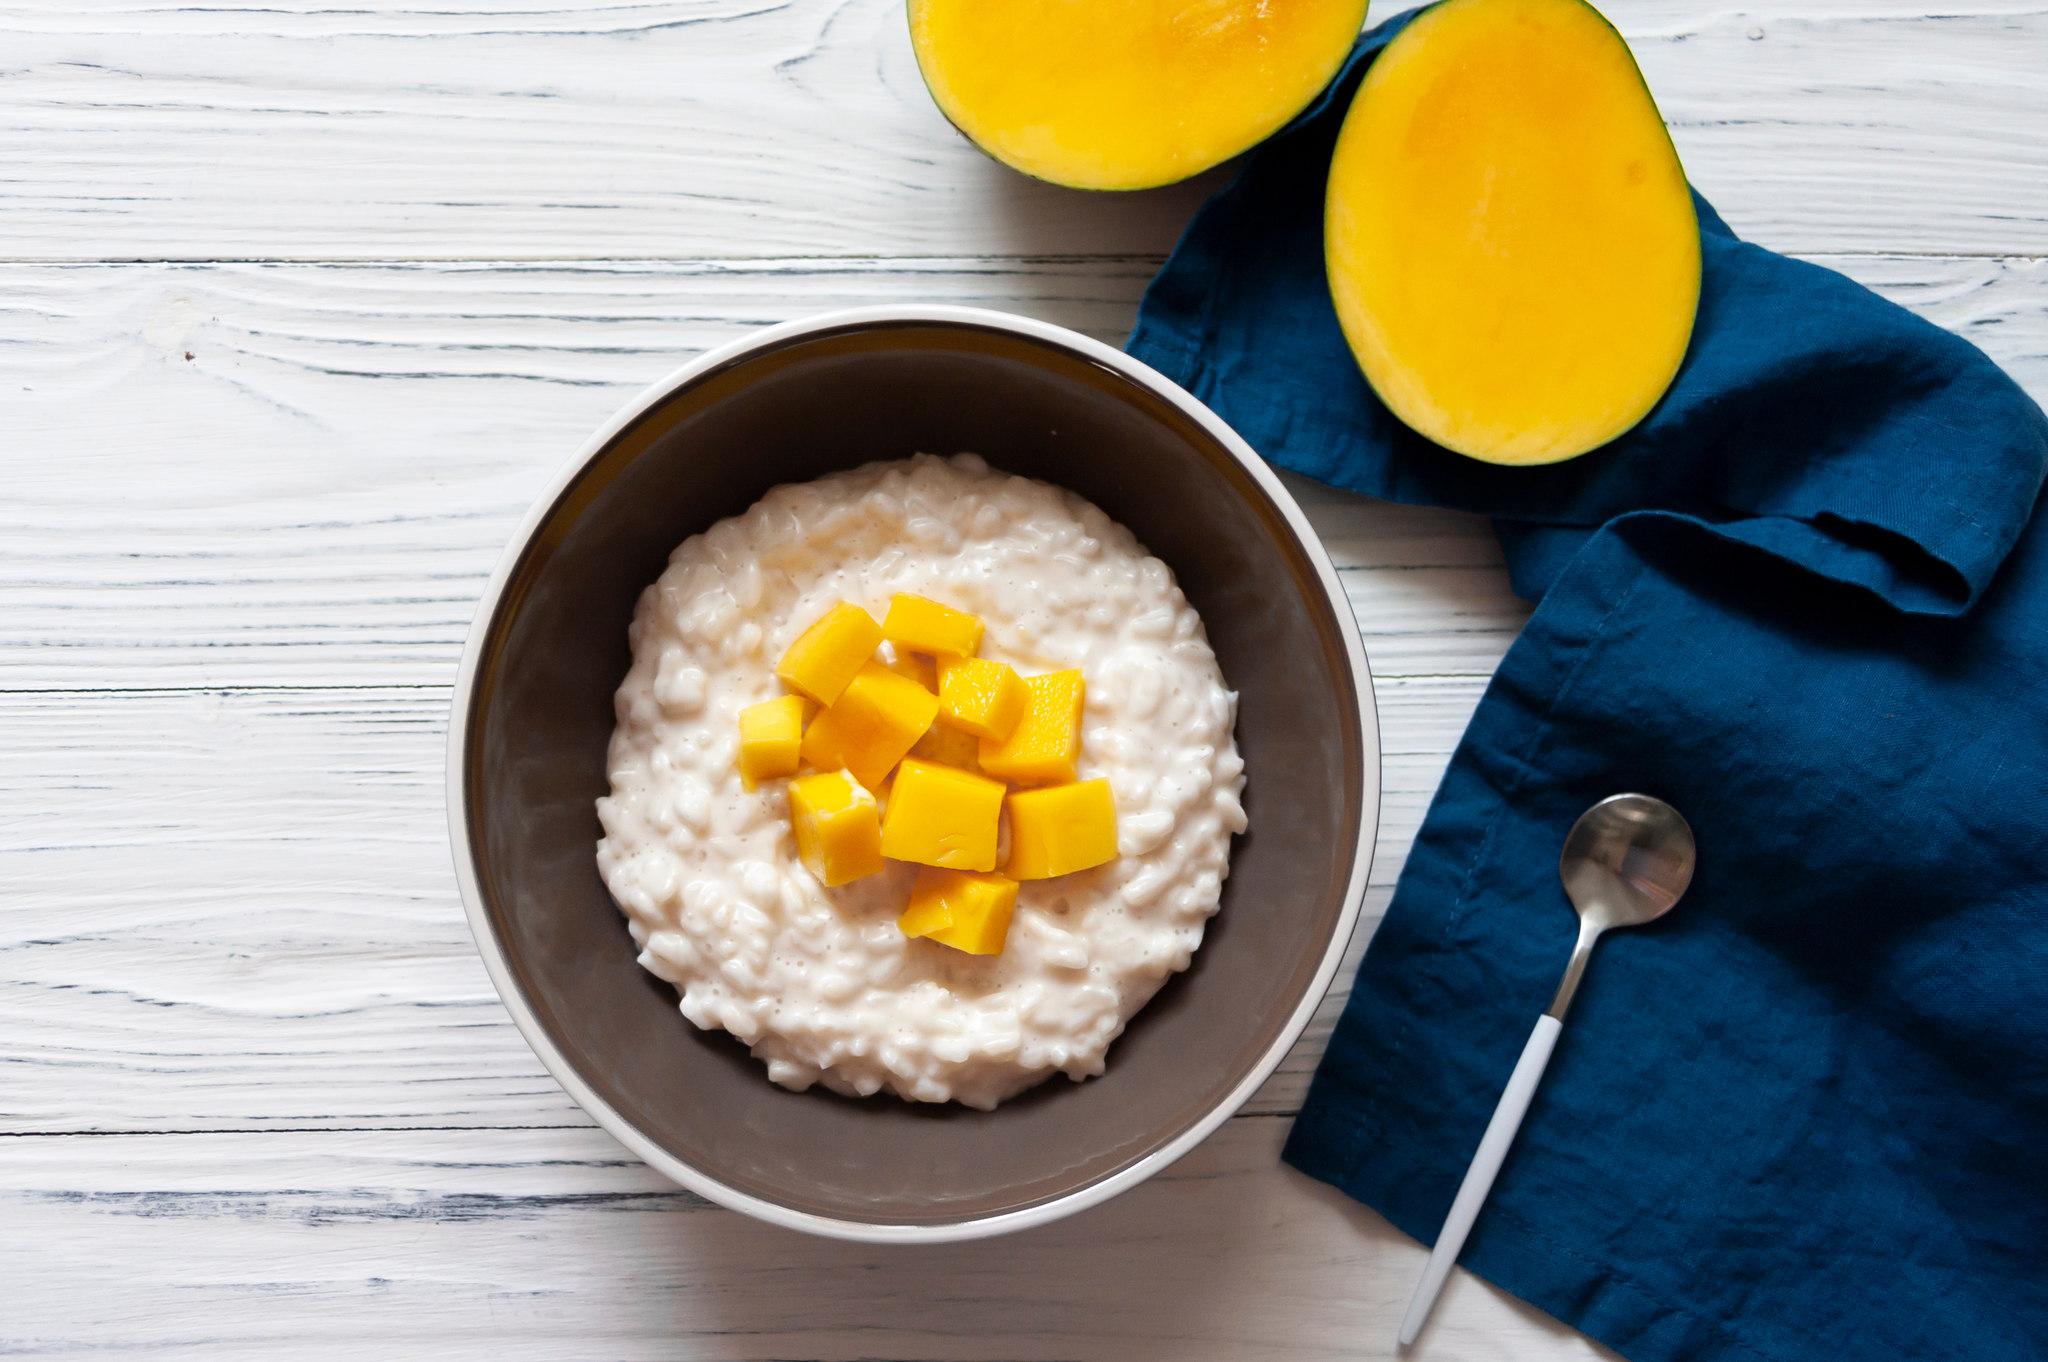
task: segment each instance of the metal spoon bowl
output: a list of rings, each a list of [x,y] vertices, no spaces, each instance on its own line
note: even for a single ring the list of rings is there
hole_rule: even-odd
[[[1690,826],[1674,807],[1657,798],[1639,794],[1618,794],[1598,802],[1579,817],[1567,837],[1558,863],[1565,892],[1581,919],[1577,944],[1547,1014],[1562,1021],[1600,934],[1612,928],[1642,925],[1660,918],[1674,906],[1690,884],[1696,860],[1696,842]]]

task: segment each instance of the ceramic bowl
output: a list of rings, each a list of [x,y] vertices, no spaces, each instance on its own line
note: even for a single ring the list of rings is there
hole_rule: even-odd
[[[590,440],[530,513],[485,592],[461,665],[450,728],[449,809],[459,887],[481,952],[507,1008],[547,1068],[597,1121],[653,1167],[708,1199],[787,1227],[859,1240],[931,1241],[975,1237],[1033,1225],[1105,1200],[1171,1163],[1235,1111],[1279,1063],[1327,989],[1354,926],[1368,872],[1378,808],[1379,749],[1368,667],[1337,575],[1283,484],[1225,423],[1160,374],[1108,347],[1052,325],[968,308],[843,311],[769,329],[697,359],[633,401]],[[1220,911],[1190,969],[1168,982],[1110,1049],[1106,1074],[1079,1085],[1057,1076],[992,1112],[778,1089],[738,1041],[687,1024],[670,986],[645,973],[593,861],[615,689],[628,668],[627,625],[637,597],[681,540],[743,510],[773,485],[918,452],[979,452],[995,467],[1070,487],[1131,528],[1171,568],[1203,619],[1226,680],[1240,695],[1237,737],[1247,770],[1249,831],[1237,841]]]

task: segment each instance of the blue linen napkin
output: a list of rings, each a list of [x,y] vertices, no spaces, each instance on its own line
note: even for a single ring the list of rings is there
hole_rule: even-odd
[[[1451,761],[1285,1153],[1423,1240],[1433,1238],[1493,1105],[1569,954],[1575,926],[1554,866],[1570,822],[1598,797],[1638,789],[1670,799],[1696,827],[1702,861],[1686,902],[1660,925],[1607,938],[1578,998],[1546,1080],[1462,1260],[1481,1275],[1640,1362],[1820,1362],[2048,1358],[2048,534],[2032,516],[2048,459],[2048,418],[1979,351],[1831,272],[1742,243],[1702,201],[1705,284],[1696,333],[1677,384],[1643,425],[1601,452],[1549,469],[1496,469],[1441,451],[1400,426],[1363,383],[1328,304],[1319,242],[1325,170],[1340,118],[1363,69],[1405,18],[1368,33],[1332,91],[1204,207],[1145,298],[1129,350],[1194,391],[1278,465],[1384,499],[1462,507],[1495,516],[1516,590],[1537,603]]]

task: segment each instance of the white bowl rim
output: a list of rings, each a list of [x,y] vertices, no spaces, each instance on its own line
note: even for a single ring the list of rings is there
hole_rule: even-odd
[[[447,810],[456,879],[470,929],[498,995],[536,1056],[578,1105],[641,1160],[688,1191],[763,1222],[828,1238],[867,1243],[931,1244],[984,1238],[1047,1224],[1108,1200],[1173,1164],[1237,1112],[1279,1065],[1325,997],[1356,930],[1375,848],[1381,794],[1380,745],[1372,676],[1347,595],[1307,517],[1270,467],[1228,424],[1168,377],[1119,350],[1057,324],[979,307],[933,304],[868,306],[827,311],[755,331],[700,355],[641,392],[592,435],[533,503],[484,589],[469,630],[453,692],[446,759]],[[814,334],[862,326],[922,323],[998,330],[1063,348],[1137,383],[1180,410],[1227,450],[1268,497],[1309,559],[1337,620],[1348,621],[1346,656],[1358,702],[1362,786],[1358,835],[1340,914],[1310,985],[1266,1052],[1216,1105],[1168,1142],[1102,1180],[1038,1204],[973,1219],[938,1223],[864,1222],[801,1211],[738,1189],[666,1152],[590,1088],[548,1036],[519,989],[483,907],[470,840],[465,780],[468,718],[486,635],[517,563],[568,485],[631,423],[700,375],[750,354]]]

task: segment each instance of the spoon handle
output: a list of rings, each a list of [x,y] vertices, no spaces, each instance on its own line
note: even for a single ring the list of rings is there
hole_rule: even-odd
[[[1399,1343],[1404,1349],[1413,1343],[1426,1320],[1494,1182],[1540,1082],[1562,1027],[1558,1017],[1546,1013],[1536,1024],[1492,1116],[1449,1211],[1423,1273],[1410,1300],[1400,1328]]]

